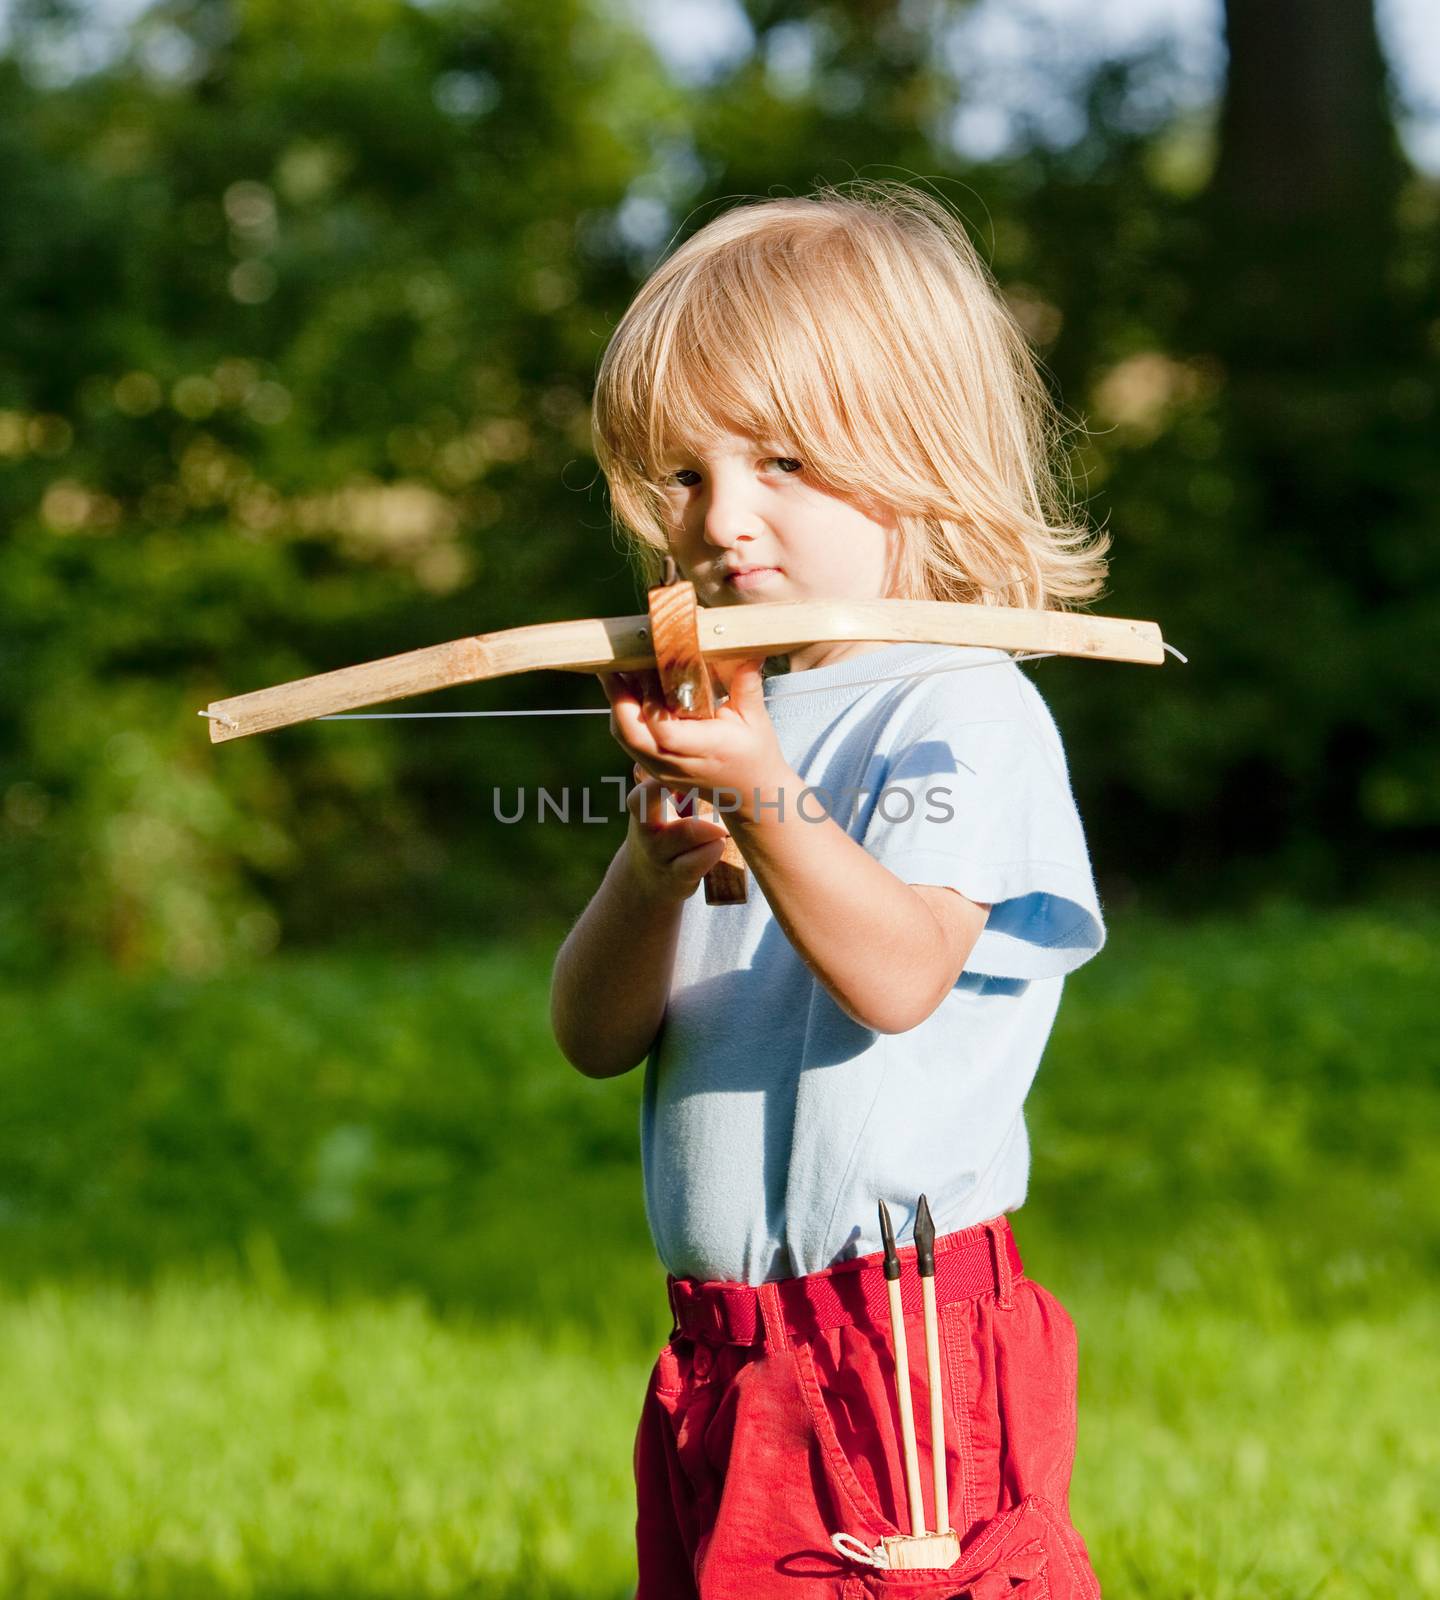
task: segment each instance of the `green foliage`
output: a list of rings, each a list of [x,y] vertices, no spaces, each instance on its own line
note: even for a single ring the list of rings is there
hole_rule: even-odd
[[[0,487],[8,536],[0,554],[0,963],[41,965],[59,949],[100,951],[122,964],[206,971],[274,943],[277,905],[303,932],[308,884],[288,906],[285,889],[299,862],[364,858],[347,911],[372,910],[415,873],[439,880],[447,810],[468,813],[480,795],[458,740],[423,745],[354,730],[297,758],[295,744],[213,755],[194,711],[218,695],[466,633],[629,602],[604,509],[590,485],[586,378],[602,346],[607,315],[630,281],[609,212],[646,159],[650,122],[671,96],[630,34],[577,3],[472,14],[385,3],[316,13],[298,34],[290,8],[248,7],[218,45],[200,8],[140,26],[182,31],[205,70],[177,85],[131,62],[63,89],[39,90],[7,59],[0,164],[7,192],[26,200],[27,227],[0,240],[0,451],[12,459]],[[469,917],[525,880],[517,865],[492,871],[466,901]],[[533,777],[546,747],[523,740],[505,779]]]
[[[637,607],[588,448],[588,392],[609,330],[664,244],[737,196],[806,191],[819,179],[923,174],[963,213],[1076,422],[1074,472],[1091,514],[1116,537],[1107,612],[1158,618],[1191,662],[1159,673],[1052,661],[1035,670],[1060,719],[1106,893],[1202,903],[1281,890],[1327,897],[1429,872],[1436,822],[1436,401],[1440,296],[1436,185],[1384,161],[1363,244],[1340,215],[1303,234],[1238,226],[1209,184],[1215,145],[1207,117],[1172,111],[1164,53],[1098,68],[1069,142],[1035,129],[1015,152],[979,166],[958,161],[945,130],[964,97],[947,65],[947,32],[965,8],[748,6],[755,48],[708,84],[671,82],[634,23],[600,0],[476,7],[361,0],[314,9],[186,3],[147,12],[116,64],[68,82],[46,77],[42,34],[67,8],[21,8],[0,73],[0,182],[24,221],[0,245],[0,966],[37,972],[69,953],[193,974],[226,969],[273,947],[375,930],[405,941],[489,934],[583,904],[616,830],[493,825],[492,791],[595,784],[626,766],[595,722],[311,728],[212,751],[194,711],[212,698],[478,631]],[[438,701],[484,707],[599,703],[593,684],[531,677]],[[1368,264],[1337,277],[1312,262],[1359,252]]]
[[[61,986],[36,1010],[34,994],[9,994],[0,1013],[7,1118],[0,1161],[6,1275],[22,1279],[104,1270],[145,1280],[173,1262],[234,1266],[255,1251],[277,1251],[285,1269],[330,1292],[419,1290],[442,1305],[563,1312],[575,1287],[571,1266],[559,1256],[536,1277],[533,1252],[512,1249],[518,1196],[533,1187],[528,1224],[578,1248],[580,1283],[600,1293],[597,1261],[618,1230],[641,1253],[645,1221],[634,1179],[638,1081],[611,1088],[579,1078],[561,1063],[545,1022],[548,965],[533,947],[510,954],[478,951],[424,959],[356,956],[259,966],[242,977],[138,983],[99,974]],[[583,1172],[595,1204],[572,1216],[573,1190],[535,1176]],[[59,1080],[48,1064],[67,1063]]]
[[[637,1154],[638,1075],[596,1084],[565,1067],[543,1027],[551,941],[406,959],[287,957],[226,980],[70,974],[4,991],[0,1013],[0,1270],[7,1284],[0,1350],[0,1588],[21,1600],[208,1595],[618,1597],[628,1592],[633,1511],[629,1450],[649,1362],[668,1329],[662,1276],[645,1232]],[[1075,1315],[1082,1343],[1081,1436],[1072,1503],[1108,1593],[1135,1600],[1266,1594],[1440,1593],[1434,1435],[1423,1416],[1440,1330],[1440,1132],[1427,980],[1440,956],[1440,918],[1384,906],[1324,917],[1276,903],[1257,916],[1179,924],[1120,918],[1105,957],[1074,976],[1030,1105],[1032,1192],[1015,1225],[1027,1266]]]
[[[0,991],[1,1263],[13,1282],[101,1271],[144,1282],[168,1265],[238,1264],[255,1248],[275,1249],[286,1273],[328,1293],[417,1291],[444,1308],[477,1307],[492,1315],[558,1316],[576,1293],[602,1307],[618,1261],[633,1286],[654,1276],[634,1166],[640,1074],[597,1084],[565,1066],[548,1032],[548,971],[558,932],[545,941],[421,956],[286,957],[225,978],[131,980],[101,971]],[[1434,1054],[1425,984],[1440,943],[1434,916],[1396,908],[1317,916],[1278,902],[1255,916],[1174,925],[1121,917],[1103,958],[1073,977],[1031,1110],[1037,1156],[1026,1233],[1061,1290],[1115,1288],[1107,1272],[1159,1291],[1243,1298],[1248,1314],[1324,1315],[1382,1306],[1399,1275],[1440,1267]],[[523,1211],[526,1229],[568,1240],[575,1258],[551,1263],[515,1246],[512,1228]],[[1061,1251],[1059,1237],[1104,1237],[1124,1218],[1125,1257]]]

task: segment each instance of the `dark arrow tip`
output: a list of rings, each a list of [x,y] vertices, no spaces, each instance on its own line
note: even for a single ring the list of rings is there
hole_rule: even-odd
[[[914,1233],[919,1273],[922,1278],[933,1277],[935,1272],[934,1244],[935,1232],[933,1220],[926,1197],[922,1194],[918,1201]]]
[[[885,1251],[884,1272],[886,1279],[891,1281],[899,1279],[901,1270],[890,1215],[883,1199],[879,1204],[879,1224]]]

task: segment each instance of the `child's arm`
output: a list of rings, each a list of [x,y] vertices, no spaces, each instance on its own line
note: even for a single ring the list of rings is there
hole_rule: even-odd
[[[729,826],[788,940],[838,1005],[863,1027],[886,1034],[908,1031],[929,1016],[954,985],[984,927],[989,910],[946,887],[908,884],[882,865],[832,819],[797,810],[805,784],[785,760],[767,715],[757,659],[733,665],[729,699],[713,719],[683,720],[670,714],[649,682],[640,689],[621,673],[602,679],[612,704],[612,733],[643,767],[676,791],[692,783],[714,799],[721,785],[730,791]]]
[[[624,1074],[645,1058],[661,1025],[668,996],[683,904],[721,855],[725,833],[719,824],[696,817],[676,817],[659,784],[649,778],[632,789],[626,803],[631,815],[626,840],[612,861],[603,882],[562,945],[554,965],[551,988],[551,1026],[558,1044],[571,1064],[588,1077],[603,1078]]]
[[[984,927],[989,909],[946,887],[907,884],[879,862],[832,820],[809,821],[792,810],[804,782],[796,777],[784,796],[784,814],[769,806],[751,815],[731,814],[730,827],[788,940],[840,1007],[860,1025],[881,1033],[903,1033],[926,1019],[954,985]]]

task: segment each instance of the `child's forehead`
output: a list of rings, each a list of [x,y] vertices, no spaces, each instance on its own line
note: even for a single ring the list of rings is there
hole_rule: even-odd
[[[786,442],[781,435],[762,428],[754,430],[736,425],[716,430],[689,433],[681,431],[669,432],[662,443],[665,454],[683,454],[699,458],[746,454],[754,449],[780,445]]]

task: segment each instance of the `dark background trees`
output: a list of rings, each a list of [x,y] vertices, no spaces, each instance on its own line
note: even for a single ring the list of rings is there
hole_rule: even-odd
[[[476,934],[578,909],[620,828],[497,823],[491,792],[584,786],[625,770],[600,720],[317,726],[212,750],[193,712],[210,698],[448,637],[637,604],[589,453],[585,406],[606,335],[657,254],[735,195],[808,190],[816,179],[922,174],[962,211],[1077,424],[1073,467],[1093,517],[1115,535],[1113,582],[1100,610],[1158,618],[1191,662],[1160,671],[1049,662],[1032,669],[1060,719],[1103,886],[1112,902],[1191,905],[1282,894],[1328,898],[1423,880],[1433,862],[1440,778],[1435,736],[1437,184],[1405,162],[1369,0],[1229,0],[1230,71],[1213,118],[1175,106],[1163,51],[1093,65],[1071,138],[1035,134],[985,163],[956,156],[947,128],[962,99],[950,43],[964,6],[750,4],[751,48],[704,83],[673,81],[644,35],[592,0],[480,9],[380,1],[310,11],[173,1],[143,15],[122,58],[77,77],[47,67],[84,18],[57,7],[16,9],[0,77],[0,176],[10,221],[0,239],[0,962],[38,967],[67,952],[202,971],[289,940]],[[583,704],[585,683],[531,676],[437,702],[483,706]]]

